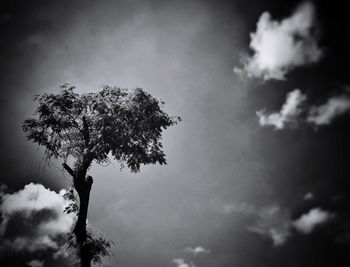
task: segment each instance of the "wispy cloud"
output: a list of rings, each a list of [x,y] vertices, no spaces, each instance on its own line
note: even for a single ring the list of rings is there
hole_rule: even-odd
[[[247,227],[248,230],[254,233],[258,234],[271,240],[275,246],[278,246],[284,244],[290,236],[290,222],[289,215],[286,211],[281,209],[278,205],[272,205],[270,206],[266,206],[261,209],[257,215],[257,219],[255,223]]]
[[[0,246],[0,250],[23,251],[33,252],[40,251],[45,251],[52,248],[55,251],[60,249],[60,245],[58,241],[66,233],[70,230],[74,222],[74,215],[64,214],[63,210],[70,202],[63,197],[66,191],[62,190],[58,193],[50,190],[39,184],[31,184],[25,186],[23,189],[13,193],[5,193],[6,188],[2,186],[2,190],[0,194],[1,200],[0,208],[2,219],[0,223],[0,235],[2,242]]]
[[[345,95],[340,95],[342,96],[336,96],[329,99],[328,100],[325,104],[318,106],[313,106],[310,110],[307,120],[311,123],[317,125],[327,125],[331,123],[336,117],[344,114],[350,112],[350,99],[349,97]]]
[[[295,126],[300,120],[317,126],[323,126],[328,125],[336,118],[347,113],[350,113],[350,97],[344,94],[343,95],[335,96],[327,100],[325,104],[317,106],[316,105],[309,107],[303,105],[307,98],[299,89],[295,89],[287,94],[285,103],[283,105],[280,111],[276,112],[268,113],[264,110],[256,111],[260,126],[271,126],[278,130],[284,129],[288,126]],[[301,118],[301,113],[305,113],[305,117]]]
[[[247,226],[247,230],[251,232],[259,235],[265,238],[270,239],[275,246],[279,246],[286,242],[291,233],[290,230],[290,222],[289,214],[287,210],[281,209],[277,204],[266,205],[260,208],[248,203],[242,203],[238,204],[232,204],[224,206],[225,213],[230,214],[234,213],[238,213],[253,217],[255,221]]]
[[[293,222],[293,226],[299,231],[304,234],[308,234],[312,232],[316,227],[322,224],[326,223],[334,217],[335,216],[327,211],[326,211],[319,208],[313,208],[315,209],[311,209],[308,213],[304,214],[298,219]]]
[[[195,256],[197,256],[199,254],[206,254],[210,253],[210,250],[200,246],[198,246],[193,248],[191,247],[187,247],[186,246],[185,251]]]
[[[184,262],[186,261],[182,258],[176,258],[175,260],[174,258],[172,262],[176,264],[177,267],[196,267],[196,265],[194,265],[191,261],[190,263]]]
[[[268,114],[263,110],[257,111],[257,115],[259,119],[259,124],[263,126],[273,126],[275,129],[280,130],[284,128],[288,125],[289,126],[297,124],[298,115],[300,115],[302,111],[301,104],[306,100],[306,96],[298,89],[295,89],[287,94],[286,101],[283,105],[280,111]]]
[[[244,202],[242,203],[236,204],[236,203],[224,205],[223,209],[226,214],[230,214],[235,212],[239,213],[248,214],[246,215],[257,213],[257,210],[255,206],[251,204]]]
[[[309,192],[305,194],[303,198],[305,199],[303,200],[313,200],[315,197],[313,193]]]
[[[284,244],[293,235],[293,229],[303,234],[310,234],[318,226],[324,224],[333,219],[335,215],[333,213],[317,208],[311,209],[308,213],[304,214],[299,218],[295,220],[291,220],[289,209],[284,209],[276,204],[268,205],[258,208],[250,204],[243,203],[241,204],[230,204],[230,213],[240,213],[246,215],[251,215],[255,220],[254,222],[247,226],[247,230],[260,236],[271,240],[274,246],[279,246]],[[304,195],[304,200],[308,199],[313,195],[307,194],[307,198]]]
[[[272,20],[270,12],[264,12],[261,16],[257,24],[257,28],[255,33],[251,33],[251,38],[250,47],[254,53],[252,56],[246,56],[242,58],[243,67],[233,69],[237,74],[245,74],[249,77],[261,78],[265,80],[275,79],[278,80],[284,80],[287,73],[297,67],[314,63],[319,61],[322,55],[322,52],[317,43],[317,35],[315,30],[316,26],[315,19],[315,8],[312,3],[307,2],[300,5],[291,16],[280,21]]]
[[[44,261],[36,260],[32,260],[26,263],[28,265],[26,266],[33,267],[43,267],[44,265]]]

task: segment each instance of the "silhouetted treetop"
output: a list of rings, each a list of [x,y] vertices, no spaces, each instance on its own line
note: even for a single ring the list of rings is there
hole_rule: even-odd
[[[178,122],[181,117],[173,117],[164,112],[162,108],[163,103],[140,88],[131,90],[115,87],[105,86],[98,92],[79,94],[75,92],[74,87],[67,85],[61,87],[61,93],[55,94],[44,94],[36,96],[35,99],[38,103],[34,118],[29,119],[24,121],[23,128],[28,139],[45,147],[45,151],[48,157],[59,157],[66,160],[70,156],[75,159],[75,166],[90,165],[94,159],[99,163],[107,161],[110,154],[123,165],[127,165],[133,172],[139,171],[141,164],[166,163],[161,141],[162,130]]]

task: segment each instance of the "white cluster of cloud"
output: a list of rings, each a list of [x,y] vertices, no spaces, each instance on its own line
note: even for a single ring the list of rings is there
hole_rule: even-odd
[[[264,206],[259,209],[250,204],[243,203],[244,205],[240,204],[236,204],[236,207],[231,209],[231,212],[240,213],[246,215],[252,215],[256,218],[255,222],[247,227],[247,230],[254,233],[271,240],[274,246],[278,246],[284,244],[292,234],[292,228],[303,234],[309,234],[318,226],[329,222],[334,216],[333,214],[319,208],[311,209],[308,213],[301,215],[298,219],[294,220],[291,219],[288,211],[280,208],[277,204]],[[233,207],[235,204],[229,205]]]
[[[334,216],[330,213],[319,208],[313,208],[315,209],[311,209],[308,213],[304,214],[298,219],[293,222],[293,226],[302,233],[307,234],[312,232],[317,226],[325,223],[332,219]]]
[[[350,98],[346,95],[335,96],[331,98],[325,103],[319,106],[314,106],[310,108],[302,107],[302,105],[307,99],[306,95],[302,93],[299,89],[295,89],[287,94],[286,100],[279,112],[275,112],[268,114],[263,110],[257,111],[258,120],[261,126],[272,126],[278,130],[284,129],[288,126],[296,125],[300,118],[301,113],[305,112],[306,116],[306,122],[318,126],[328,125],[337,117],[350,112]]]
[[[283,129],[286,125],[292,125],[297,123],[297,117],[302,113],[301,104],[306,100],[306,96],[298,89],[295,89],[287,94],[286,101],[279,112],[268,114],[263,110],[257,111],[257,117],[258,115],[260,125],[265,126],[269,125],[275,127],[275,129],[279,130]]]
[[[194,247],[186,247],[184,250],[185,252],[190,254],[193,256],[197,256],[200,254],[207,254],[211,253],[210,250],[201,246],[198,246]],[[176,258],[171,261],[178,267],[196,267],[196,265],[192,262],[186,262],[184,258]]]
[[[312,123],[316,125],[327,125],[338,116],[348,112],[350,112],[350,99],[347,95],[343,95],[341,96],[336,96],[331,98],[324,104],[320,106],[315,106],[311,108],[309,114],[308,119],[307,117],[308,122]]]
[[[252,56],[244,56],[242,60],[243,68],[234,68],[234,72],[241,74],[245,74],[249,77],[261,78],[264,80],[276,79],[274,80],[284,80],[287,73],[295,68],[317,62],[322,58],[322,50],[318,47],[316,30],[315,7],[313,3],[309,2],[305,2],[298,7],[291,16],[280,21],[273,20],[269,12],[265,12],[260,16],[257,26],[256,32],[251,33],[251,38],[250,47],[254,53]],[[295,125],[299,118],[299,116],[302,112],[301,105],[306,99],[306,95],[296,88],[288,94],[285,102],[279,112],[274,112],[269,114],[264,110],[256,111],[261,126],[271,126],[278,130],[284,129],[287,126]],[[346,95],[341,95],[330,98],[325,104],[318,106],[314,106],[305,110],[306,118],[306,122],[317,126],[328,125],[337,117],[345,113],[350,112],[350,98]]]
[[[316,30],[317,26],[315,16],[315,7],[313,3],[309,2],[305,2],[298,7],[291,16],[279,21],[273,20],[269,12],[265,12],[260,16],[257,26],[256,32],[251,33],[251,38],[250,47],[254,53],[252,56],[244,56],[242,59],[243,68],[234,68],[234,72],[241,74],[245,74],[249,77],[261,78],[264,80],[276,79],[274,80],[284,80],[287,73],[295,68],[317,62],[322,58],[322,50],[318,47]],[[281,111],[268,114],[263,110],[256,112],[261,126],[272,126],[278,130],[283,129],[287,126],[294,125],[298,121],[298,117],[302,111],[300,105],[306,100],[306,96],[296,89],[287,95],[286,102],[282,107]],[[331,97],[325,104],[318,106],[311,107],[307,112],[306,122],[318,126],[327,125],[331,123],[336,117],[350,111],[350,98],[346,95]]]
[[[312,3],[307,2],[300,5],[291,16],[280,21],[273,20],[269,12],[264,12],[261,16],[257,24],[257,28],[255,33],[251,33],[251,38],[250,47],[255,53],[250,57],[247,56],[242,58],[243,68],[235,68],[234,71],[239,74],[245,73],[248,77],[252,77],[261,78],[265,80],[273,79],[280,80],[284,80],[287,73],[296,67],[318,62],[322,56],[322,50],[318,47],[317,42],[315,16],[315,8]]]
[[[57,240],[70,231],[75,219],[73,214],[67,214],[63,213],[64,208],[70,203],[62,196],[67,192],[63,189],[58,193],[50,190],[39,184],[30,183],[21,190],[13,193],[6,193],[3,186],[0,194],[1,200],[0,208],[2,219],[0,223],[0,236],[2,240],[0,247],[1,250],[8,250],[20,252],[27,251],[27,252],[46,251],[47,249],[60,250],[60,245]]]
[[[177,267],[195,267],[197,266],[192,263],[193,262],[188,263],[182,258],[175,258],[177,259],[173,259],[173,263],[175,263]]]
[[[198,246],[194,248],[190,247],[186,247],[185,250],[187,252],[195,256],[197,256],[199,254],[206,254],[210,253],[210,250],[200,246]]]

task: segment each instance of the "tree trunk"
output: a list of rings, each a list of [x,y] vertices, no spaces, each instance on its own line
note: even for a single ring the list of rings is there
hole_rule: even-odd
[[[79,196],[80,201],[78,217],[76,224],[74,228],[74,233],[76,237],[77,242],[79,246],[80,252],[81,263],[81,267],[90,267],[90,263],[92,258],[91,256],[90,246],[87,239],[87,232],[86,225],[90,193],[93,180],[91,176],[85,177],[85,175],[81,177],[77,176],[77,180],[74,184]]]
[[[87,164],[76,171],[74,171],[64,162],[63,166],[71,175],[73,177],[75,190],[76,190],[79,196],[80,203],[79,207],[78,218],[75,226],[73,232],[75,235],[79,248],[81,262],[80,267],[90,267],[91,263],[92,255],[90,249],[90,245],[87,241],[87,232],[86,225],[90,194],[91,189],[93,182],[93,178],[90,176],[86,176],[87,170],[89,164]]]

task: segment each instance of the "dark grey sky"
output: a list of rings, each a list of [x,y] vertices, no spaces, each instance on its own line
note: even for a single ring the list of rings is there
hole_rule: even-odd
[[[27,141],[20,128],[22,123],[34,110],[33,95],[48,92],[59,92],[59,86],[67,82],[76,86],[78,92],[93,92],[104,84],[130,88],[141,87],[166,102],[166,111],[183,118],[183,122],[165,131],[164,144],[168,166],[144,166],[139,174],[131,174],[126,168],[120,173],[117,161],[105,168],[93,165],[90,172],[95,179],[89,212],[89,224],[116,241],[115,256],[105,260],[105,265],[126,267],[177,266],[173,259],[183,258],[186,263],[193,262],[197,267],[311,266],[329,266],[333,257],[343,257],[342,251],[348,245],[334,245],[333,236],[338,235],[339,221],[334,221],[334,226],[310,235],[291,232],[292,237],[281,246],[274,246],[268,236],[246,228],[262,229],[285,223],[284,212],[294,220],[313,208],[319,207],[337,213],[337,218],[348,220],[348,194],[347,159],[350,149],[348,139],[348,119],[339,119],[334,125],[317,130],[307,125],[281,131],[260,126],[255,112],[260,109],[279,110],[288,92],[298,87],[310,95],[310,104],[326,99],[342,86],[350,83],[346,63],[349,58],[345,11],[341,5],[316,3],[319,26],[322,31],[320,44],[326,51],[324,59],[319,64],[292,72],[286,82],[277,81],[263,82],[256,79],[240,79],[232,70],[239,65],[240,54],[249,52],[249,33],[255,31],[257,22],[263,11],[269,11],[276,20],[288,16],[300,1],[202,1],[198,0],[184,1],[36,1],[5,1],[1,5],[0,27],[1,31],[0,53],[1,57],[1,126],[0,139],[2,175],[0,181],[15,191],[31,182],[37,182],[56,190],[69,187],[69,183],[55,167],[48,168],[42,177],[37,172],[43,151]],[[185,248],[199,246],[208,249],[211,253],[190,254]],[[316,197],[310,203],[302,198],[310,191]],[[329,200],[336,196],[345,200],[339,204]]]

